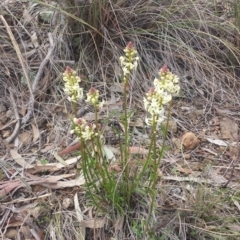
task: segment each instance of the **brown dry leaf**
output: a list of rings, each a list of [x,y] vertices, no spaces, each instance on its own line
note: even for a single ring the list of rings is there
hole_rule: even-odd
[[[122,169],[119,163],[115,163],[111,164],[108,168],[108,171],[111,172],[117,172],[118,173],[122,171]]]
[[[44,178],[47,182],[52,183],[54,183],[60,180],[76,176],[76,175],[75,173],[71,173],[69,174],[65,174],[54,176],[49,176]],[[39,179],[38,177],[35,179]]]
[[[21,226],[20,230],[23,235],[24,235],[24,239],[31,239],[32,235],[30,231],[30,230],[29,226],[24,225],[22,226]]]
[[[30,169],[34,168],[34,166],[28,163],[24,160],[20,154],[19,154],[14,150],[10,150],[10,153],[13,159],[21,166],[26,169]]]
[[[143,154],[147,155],[148,154],[148,150],[140,147],[136,147],[132,146],[134,147],[129,147],[129,153],[132,154]]]
[[[39,134],[39,129],[33,124],[31,124],[33,132],[33,143],[35,143],[39,137],[40,133]]]
[[[4,236],[6,238],[10,239],[14,239],[16,237],[18,232],[16,228],[11,228],[7,230]]]
[[[228,118],[223,118],[225,119],[220,120],[220,129],[223,140],[224,139],[236,140],[238,136],[238,124],[234,121],[232,121],[232,120]]]
[[[21,114],[23,117],[25,115],[27,111],[27,107],[23,106],[22,105],[21,109],[18,110],[19,114]]]
[[[98,219],[85,220],[81,221],[80,226],[82,227],[89,228],[93,229],[102,228],[106,225],[108,221],[107,218],[96,218]]]
[[[22,132],[22,133],[18,135],[20,141],[23,146],[25,145],[29,145],[32,141],[32,133],[29,131],[25,131],[27,132]]]
[[[52,190],[53,189],[68,188],[74,187],[78,187],[85,184],[84,176],[83,178],[82,176],[77,179],[61,182],[60,181],[55,184],[56,185],[50,186]]]
[[[178,171],[184,173],[188,174],[192,174],[192,170],[190,169],[183,168],[179,166],[177,168]]]
[[[4,182],[0,182],[0,197],[4,197],[5,196],[14,189],[18,187],[20,184],[18,180],[14,180],[12,181]]]
[[[45,148],[41,149],[41,153],[45,153],[50,151],[51,150],[55,148],[55,144],[53,143],[46,145]]]
[[[37,163],[34,165],[34,169],[30,169],[26,172],[34,174],[39,172],[48,171],[52,172],[55,171],[59,170],[67,166],[69,166],[78,162],[79,161],[79,157],[74,157],[76,158],[72,158],[65,161],[66,165],[64,165],[60,163],[46,163],[48,164]]]

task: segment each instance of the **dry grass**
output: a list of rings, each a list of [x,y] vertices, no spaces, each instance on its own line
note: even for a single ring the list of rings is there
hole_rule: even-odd
[[[160,1],[141,0],[125,1],[121,0],[107,1],[80,1],[73,7],[73,1],[21,1],[1,2],[0,12],[11,30],[17,46],[13,42],[6,27],[0,22],[0,101],[7,109],[0,115],[1,128],[16,118],[14,114],[6,117],[7,110],[15,110],[10,97],[10,90],[14,97],[20,117],[26,116],[31,98],[30,86],[36,80],[40,65],[47,55],[50,45],[48,32],[52,33],[54,48],[48,62],[44,67],[34,93],[34,111],[31,119],[19,127],[17,135],[27,131],[32,131],[32,123],[39,129],[39,140],[26,143],[21,142],[6,143],[2,140],[10,136],[15,127],[14,123],[1,131],[0,160],[0,181],[24,176],[23,168],[18,168],[8,151],[15,148],[32,165],[42,158],[50,162],[56,162],[53,156],[55,149],[60,146],[64,147],[70,143],[68,115],[71,111],[68,104],[63,101],[64,95],[62,88],[61,74],[67,65],[77,69],[82,76],[84,87],[95,86],[100,90],[104,99],[109,99],[112,92],[116,98],[121,95],[121,90],[115,91],[121,86],[119,62],[119,57],[128,41],[133,41],[141,57],[140,66],[130,86],[131,107],[142,113],[142,96],[148,90],[160,67],[165,63],[180,77],[181,95],[174,101],[172,118],[178,123],[179,131],[169,135],[168,148],[174,148],[170,138],[179,136],[186,129],[200,134],[204,129],[207,134],[211,132],[210,120],[217,115],[213,107],[239,111],[240,67],[240,15],[239,0],[225,1],[197,1],[184,0]],[[87,230],[86,239],[229,239],[239,239],[239,208],[240,194],[239,189],[238,166],[236,162],[235,175],[231,177],[233,184],[223,188],[219,185],[201,184],[193,181],[171,180],[162,180],[157,187],[158,195],[152,221],[149,236],[144,236],[144,227],[149,207],[148,196],[143,199],[135,197],[123,223],[112,208],[107,217],[97,213],[85,201],[84,191],[76,187],[62,190],[54,190],[51,197],[44,199],[41,203],[38,217],[34,220],[47,239],[80,239],[79,235],[81,227],[74,206],[67,209],[63,208],[63,197],[73,198],[77,192],[85,220],[94,218],[107,219],[104,227]],[[181,177],[188,174],[175,171],[178,166],[187,167],[182,161],[183,155],[177,156],[171,149],[165,157],[161,166],[162,174],[168,176],[175,175]],[[18,191],[5,197],[2,201],[9,207],[12,200],[34,197],[39,193],[43,194],[47,189],[36,190],[32,188],[28,191]],[[220,167],[232,168],[228,161],[224,157],[224,149],[214,148],[219,155],[212,160],[207,162],[211,168],[222,174]],[[209,180],[203,160],[201,150],[192,151],[192,160],[199,161],[203,167],[193,172]],[[189,107],[188,111],[204,109],[197,123],[182,111],[182,106]],[[35,176],[49,176],[48,171]],[[2,229],[0,239],[7,239]],[[2,228],[11,217],[0,223]],[[53,175],[66,173],[62,169]],[[6,216],[4,210],[0,208],[2,216]],[[206,148],[207,143],[203,141],[201,146]],[[42,14],[52,14],[49,19]],[[223,175],[229,178],[227,170]],[[17,47],[21,50],[17,56]],[[239,119],[235,117],[235,121],[239,124]],[[134,138],[137,142],[145,141]],[[19,203],[17,207],[25,204]]]

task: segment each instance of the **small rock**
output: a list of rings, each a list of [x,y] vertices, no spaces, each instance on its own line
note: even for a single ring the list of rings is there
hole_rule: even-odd
[[[195,134],[191,132],[188,132],[184,134],[181,139],[185,150],[192,150],[196,148],[199,144],[199,140],[195,135]]]

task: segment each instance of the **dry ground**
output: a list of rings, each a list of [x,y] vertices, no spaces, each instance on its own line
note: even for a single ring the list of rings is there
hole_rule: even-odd
[[[100,41],[103,46],[97,55],[75,38],[73,29],[70,30],[61,14],[57,11],[48,20],[47,6],[26,1],[3,1],[0,10],[0,179],[0,239],[81,239],[80,234],[86,232],[86,239],[143,239],[143,220],[147,209],[142,209],[139,199],[129,213],[129,220],[112,222],[110,216],[96,215],[95,209],[87,205],[84,198],[83,178],[79,177],[77,150],[71,147],[75,140],[70,133],[70,119],[72,111],[63,91],[62,73],[67,65],[76,69],[81,77],[84,89],[94,86],[99,89],[106,104],[100,116],[105,129],[106,144],[117,157],[118,153],[118,141],[112,129],[117,127],[121,131],[118,114],[121,110],[121,102],[122,90],[120,80],[121,71],[117,60],[124,46],[124,41],[119,40],[115,45]],[[143,159],[148,143],[149,130],[144,123],[145,113],[143,109],[142,97],[151,85],[159,67],[166,62],[180,78],[181,92],[173,101],[172,110],[165,155],[159,168],[160,174],[154,219],[154,239],[240,239],[240,155],[239,138],[240,110],[239,97],[240,69],[239,65],[240,49],[239,27],[237,32],[226,31],[224,37],[211,28],[212,41],[217,38],[225,40],[217,41],[219,52],[214,52],[209,38],[204,40],[204,31],[205,27],[204,22],[191,37],[183,31],[172,33],[172,37],[179,34],[185,45],[190,44],[198,52],[182,55],[183,45],[173,44],[171,49],[167,44],[153,55],[150,48],[160,48],[160,43],[148,44],[146,39],[151,37],[147,34],[137,38],[127,32],[127,40],[134,40],[142,60],[140,68],[129,88],[130,108],[135,110],[131,126],[134,132],[131,153],[138,154],[138,159]],[[232,15],[225,16],[226,6],[218,3],[219,11],[226,19],[221,24],[233,24]],[[92,116],[88,108],[79,102],[79,113],[92,121]],[[54,155],[58,151],[66,161],[65,165]],[[176,13],[191,16],[190,11]],[[139,19],[131,23],[139,25]],[[158,58],[158,54],[163,54],[162,59]],[[81,54],[90,56],[85,59]],[[201,38],[194,38],[198,33]],[[144,6],[141,0],[139,5]],[[77,43],[81,44],[78,49]]]

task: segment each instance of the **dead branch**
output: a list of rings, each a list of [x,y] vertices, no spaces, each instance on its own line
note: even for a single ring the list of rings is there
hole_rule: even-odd
[[[48,52],[45,58],[41,63],[39,67],[39,69],[37,74],[32,85],[31,92],[32,90],[32,95],[30,95],[30,97],[29,101],[27,114],[22,118],[22,123],[25,124],[27,123],[33,114],[34,110],[34,105],[35,95],[37,88],[39,82],[43,73],[44,68],[48,62],[53,52],[54,48],[54,43],[53,38],[51,33],[48,33],[49,40],[50,44],[50,46],[48,50]]]
[[[13,91],[11,88],[9,89],[10,93],[11,103],[12,101],[15,117],[15,118],[17,122],[15,126],[14,130],[10,136],[6,139],[6,142],[9,143],[13,141],[17,135],[20,127],[20,118],[17,108],[16,102],[13,95]]]

